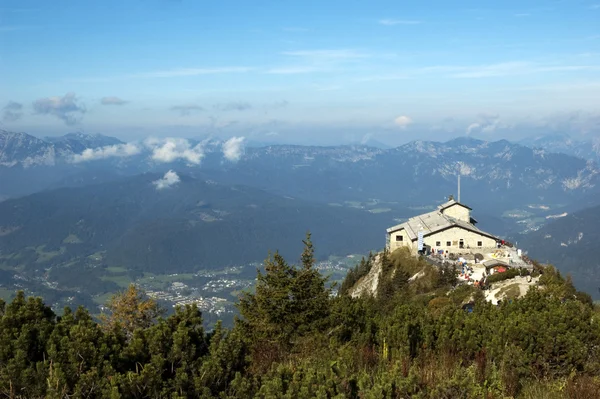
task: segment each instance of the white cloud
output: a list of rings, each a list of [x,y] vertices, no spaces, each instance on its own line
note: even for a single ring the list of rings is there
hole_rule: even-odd
[[[333,60],[348,59],[365,58],[369,55],[350,49],[324,49],[322,50],[310,50],[292,51],[288,51],[281,53],[284,55],[296,57],[309,58],[319,60]]]
[[[199,164],[204,156],[204,151],[202,143],[199,143],[193,147],[191,145],[188,140],[181,138],[172,138],[156,139],[152,138],[145,141],[146,146],[152,150],[152,159],[158,162],[168,163],[180,159],[185,160],[192,164]]]
[[[266,71],[267,74],[280,74],[284,75],[289,74],[302,74],[315,72],[320,70],[319,68],[308,66],[292,66],[288,67],[272,68]]]
[[[503,129],[508,128],[511,126],[501,123],[500,115],[494,114],[486,113],[482,113],[478,115],[478,121],[470,124],[466,130],[466,135],[470,135],[473,133],[478,132],[486,134],[494,133],[498,129]]]
[[[138,145],[131,143],[124,144],[117,144],[108,146],[100,147],[94,149],[90,148],[86,149],[80,154],[73,154],[72,163],[76,163],[116,157],[127,157],[139,154],[141,150]]]
[[[228,140],[222,145],[222,150],[224,157],[228,160],[233,162],[237,162],[241,157],[244,150],[243,143],[245,139],[244,137],[233,137]]]
[[[576,72],[588,70],[592,71],[599,70],[600,66],[594,65],[563,65],[549,64],[545,65],[526,61],[516,61],[512,62],[506,62],[486,65],[464,66],[435,66],[422,68],[419,72],[426,73],[448,73],[450,78],[479,78],[509,76],[533,74],[551,72]]]
[[[84,106],[79,104],[75,93],[70,92],[61,97],[57,96],[43,98],[36,100],[33,104],[34,111],[38,114],[54,115],[65,122],[65,124],[70,125],[76,124],[79,120],[76,115],[77,114],[82,115],[86,110]]]
[[[101,104],[104,105],[124,105],[128,103],[128,101],[123,100],[118,97],[112,96],[108,97],[103,97],[101,100]]]
[[[394,124],[397,126],[403,129],[404,129],[414,122],[412,120],[410,117],[403,115],[396,118],[395,117]]]
[[[379,20],[379,24],[388,26],[401,25],[415,25],[423,23],[421,22],[423,21],[415,20],[407,20],[387,19],[381,19],[383,20]]]
[[[380,75],[376,75],[368,76],[356,79],[357,82],[370,82],[385,81],[402,80],[409,79],[409,76],[406,74],[382,74]]]
[[[466,135],[470,135],[471,134],[475,131],[481,128],[481,125],[478,123],[473,123],[469,125],[466,130]]]
[[[180,178],[177,174],[177,173],[172,170],[169,170],[162,178],[155,181],[153,183],[156,187],[157,190],[162,190],[170,187],[180,182]]]

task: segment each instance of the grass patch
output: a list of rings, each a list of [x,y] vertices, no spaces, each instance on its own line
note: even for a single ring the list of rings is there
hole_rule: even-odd
[[[101,251],[97,252],[86,257],[89,259],[95,261],[100,261],[103,259],[105,251]]]
[[[109,281],[113,282],[119,286],[119,287],[124,288],[128,287],[132,282],[132,280],[126,275],[116,275],[112,276],[108,275],[110,276],[103,276],[99,278],[103,281]]]
[[[82,243],[82,241],[77,235],[73,234],[69,234],[63,241],[63,243],[68,244],[75,244]]]
[[[45,251],[45,245],[43,245],[35,248],[36,253],[38,254],[38,258],[35,263],[40,263],[45,262],[59,255],[64,253],[66,249],[65,247],[61,247],[60,250],[54,251]]]
[[[110,267],[107,267],[106,270],[107,271],[110,273],[119,274],[125,273],[129,270],[123,267],[113,266]]]
[[[516,218],[521,219],[530,217],[534,215],[533,213],[525,210],[515,209],[511,210],[509,210],[504,212],[501,216],[501,217],[506,218]]]
[[[92,299],[92,300],[99,305],[105,305],[111,298],[116,293],[106,293],[101,295],[95,296]]]
[[[25,268],[25,266],[23,265],[13,266],[9,266],[4,263],[0,263],[0,270],[13,271],[18,272],[22,272]]]
[[[355,208],[361,208],[363,207],[361,202],[357,201],[345,201],[345,203],[348,207]]]
[[[390,212],[391,210],[391,208],[377,208],[369,210],[370,213],[377,214],[381,213]]]
[[[143,277],[136,280],[136,283],[148,286],[154,289],[162,290],[167,288],[172,282],[178,282],[187,280],[191,280],[195,277],[194,274],[186,273],[188,274],[166,275],[157,275],[150,273],[144,273]]]
[[[500,298],[504,297],[508,299],[512,299],[517,298],[520,296],[520,288],[518,283],[514,283],[500,289],[496,295],[496,298]]]

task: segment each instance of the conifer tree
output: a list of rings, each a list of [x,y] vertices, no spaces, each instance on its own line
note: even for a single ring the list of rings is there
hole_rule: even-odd
[[[304,241],[304,249],[302,255],[302,267],[297,273],[292,286],[292,291],[294,299],[294,304],[293,311],[295,315],[295,322],[299,333],[313,330],[322,324],[329,315],[329,298],[331,290],[326,288],[326,284],[327,278],[322,276],[315,266],[314,250],[310,232],[308,232]]]
[[[243,318],[243,322],[247,325],[255,336],[281,342],[287,342],[294,331],[294,326],[291,322],[293,296],[292,295],[292,287],[293,281],[296,276],[296,270],[288,264],[277,251],[273,256],[269,255],[265,262],[265,274],[257,269],[257,275],[255,293],[244,292],[239,299],[238,307]]]

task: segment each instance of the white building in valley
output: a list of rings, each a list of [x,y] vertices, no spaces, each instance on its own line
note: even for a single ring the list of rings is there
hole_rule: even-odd
[[[389,251],[393,251],[401,247],[408,247],[415,255],[419,249],[419,241],[423,241],[422,248],[426,250],[444,250],[450,253],[467,252],[478,250],[495,248],[500,239],[475,227],[477,221],[471,217],[471,208],[451,198],[447,202],[439,206],[437,210],[413,217],[403,223],[387,229],[387,243]]]

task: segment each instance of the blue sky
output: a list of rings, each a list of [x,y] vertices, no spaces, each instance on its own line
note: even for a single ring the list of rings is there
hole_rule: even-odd
[[[600,135],[600,1],[335,1],[215,1],[195,0],[47,1],[4,0],[0,5],[0,102],[3,108],[2,128],[42,135],[63,134],[70,131],[98,132],[131,139],[153,136],[243,135],[257,141],[333,143],[374,139],[394,144],[417,138],[441,139],[464,135],[517,138],[524,135],[555,132],[589,136]]]

